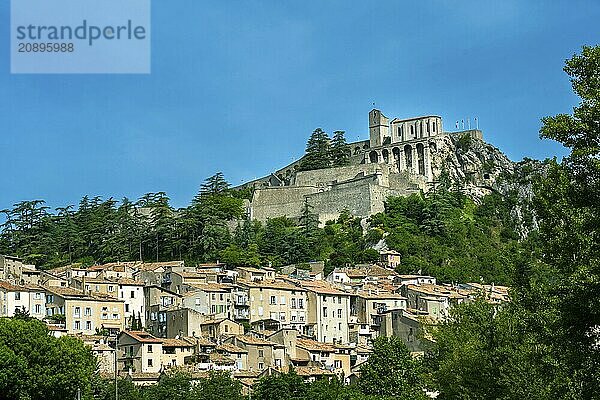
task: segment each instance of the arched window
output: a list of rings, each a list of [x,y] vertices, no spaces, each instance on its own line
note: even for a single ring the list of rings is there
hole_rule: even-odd
[[[369,155],[370,162],[373,163],[378,163],[379,161],[379,157],[377,152],[375,151],[371,151]]]
[[[383,161],[387,164],[388,162],[389,164],[389,151],[386,149],[385,148],[382,152]]]
[[[413,167],[412,164],[412,148],[410,145],[406,145],[404,148],[406,166],[409,171],[412,171]]]
[[[417,151],[417,171],[419,175],[425,175],[424,153],[424,147],[422,143],[418,143],[416,147]]]

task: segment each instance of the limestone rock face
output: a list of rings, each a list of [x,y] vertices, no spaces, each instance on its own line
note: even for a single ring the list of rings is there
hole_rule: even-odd
[[[544,162],[528,159],[518,162],[511,161],[507,156],[494,146],[481,140],[452,135],[447,135],[440,138],[436,152],[432,154],[432,170],[437,182],[448,179],[453,187],[458,188],[478,203],[487,195],[496,191],[511,203],[511,214],[519,234],[523,239],[531,231],[537,229],[537,220],[532,209],[533,189],[533,182],[536,175],[544,173],[546,166]]]
[[[437,182],[444,179],[449,179],[453,186],[461,188],[465,193],[477,201],[497,188],[496,183],[500,177],[513,174],[515,170],[515,163],[510,160],[497,148],[481,140],[465,136],[445,135],[440,137],[436,147],[436,151],[432,153],[431,165],[433,174]]]

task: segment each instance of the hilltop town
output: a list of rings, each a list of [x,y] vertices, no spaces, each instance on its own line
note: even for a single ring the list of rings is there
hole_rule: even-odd
[[[335,375],[348,384],[360,376],[361,365],[368,360],[375,338],[395,336],[401,339],[414,355],[423,354],[429,344],[427,329],[447,319],[453,306],[480,298],[497,305],[509,301],[508,287],[475,283],[439,284],[433,276],[399,274],[394,270],[399,256],[392,252],[382,252],[380,263],[339,268],[324,276],[323,263],[311,263],[309,267],[290,265],[280,269],[245,267],[232,268],[222,263],[187,265],[182,261],[148,263],[136,262],[111,263],[84,268],[75,264],[49,270],[40,270],[16,257],[0,256],[0,317],[12,317],[18,314],[27,314],[46,323],[51,336],[73,336],[88,344],[98,358],[100,373],[108,377],[120,375],[139,385],[157,383],[162,374],[181,369],[199,377],[210,371],[226,371],[243,384],[246,393],[251,392],[253,383],[266,374],[286,372],[292,368],[307,381]]]

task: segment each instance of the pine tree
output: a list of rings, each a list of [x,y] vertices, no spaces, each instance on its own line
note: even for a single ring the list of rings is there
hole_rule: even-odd
[[[349,153],[344,131],[335,131],[331,143],[331,162],[333,167],[338,167],[345,166],[349,164]]]
[[[200,194],[219,194],[225,192],[229,189],[229,183],[226,181],[222,172],[217,172],[216,174],[206,179],[205,182],[201,185]]]
[[[331,166],[330,157],[330,139],[325,131],[319,128],[317,128],[312,134],[307,143],[306,153],[300,164],[300,169],[305,171],[319,169],[327,168]]]

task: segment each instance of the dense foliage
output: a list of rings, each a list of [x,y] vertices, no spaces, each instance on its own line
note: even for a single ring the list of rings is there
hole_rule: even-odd
[[[67,398],[74,399],[79,389],[83,395],[90,394],[93,375],[96,369],[96,360],[89,349],[78,339],[70,337],[57,338],[49,336],[46,324],[38,320],[20,315],[14,318],[0,318],[0,399],[62,400]]]
[[[0,237],[0,253],[15,254],[44,267],[58,266],[78,261],[85,265],[115,261],[159,261],[182,259],[192,262],[220,260],[232,266],[288,265],[323,259],[329,268],[379,261],[378,252],[372,248],[384,238],[389,248],[396,250],[402,255],[399,273],[420,272],[435,275],[442,281],[481,281],[510,284],[519,242],[510,214],[510,201],[497,194],[488,195],[479,206],[462,194],[442,188],[427,195],[415,194],[408,197],[388,198],[384,212],[373,216],[368,230],[360,220],[343,211],[338,219],[320,227],[310,204],[306,201],[300,220],[294,220],[284,217],[273,218],[264,223],[248,220],[244,217],[239,193],[230,189],[221,174],[209,177],[189,207],[176,210],[170,206],[168,197],[163,193],[148,194],[136,202],[83,198],[77,211],[68,206],[53,214],[39,201],[19,203],[11,210],[6,210],[7,219]]]
[[[387,245],[401,254],[401,265],[398,272],[409,273],[419,271],[436,277],[442,281],[453,282],[480,281],[503,283],[510,283],[514,266],[515,254],[518,250],[519,242],[511,219],[507,200],[498,194],[491,194],[484,198],[482,204],[478,205],[462,193],[441,189],[426,196],[417,194],[406,197],[389,198],[386,204],[384,213],[373,216],[371,225],[385,232]]]
[[[539,220],[539,240],[521,248],[525,255],[516,265],[512,302],[499,309],[481,301],[452,309],[452,319],[433,332],[437,344],[429,360],[429,370],[442,399],[468,398],[473,399],[497,398],[502,399],[600,399],[600,189],[600,47],[583,47],[582,53],[568,60],[565,69],[581,102],[572,115],[563,114],[543,119],[542,137],[556,140],[572,151],[561,163],[552,162],[546,176],[535,183],[534,210]]]
[[[306,171],[334,167],[341,167],[349,164],[350,153],[346,141],[344,131],[335,131],[332,139],[321,128],[317,128],[311,135],[308,140],[305,154],[298,166],[300,171]]]

